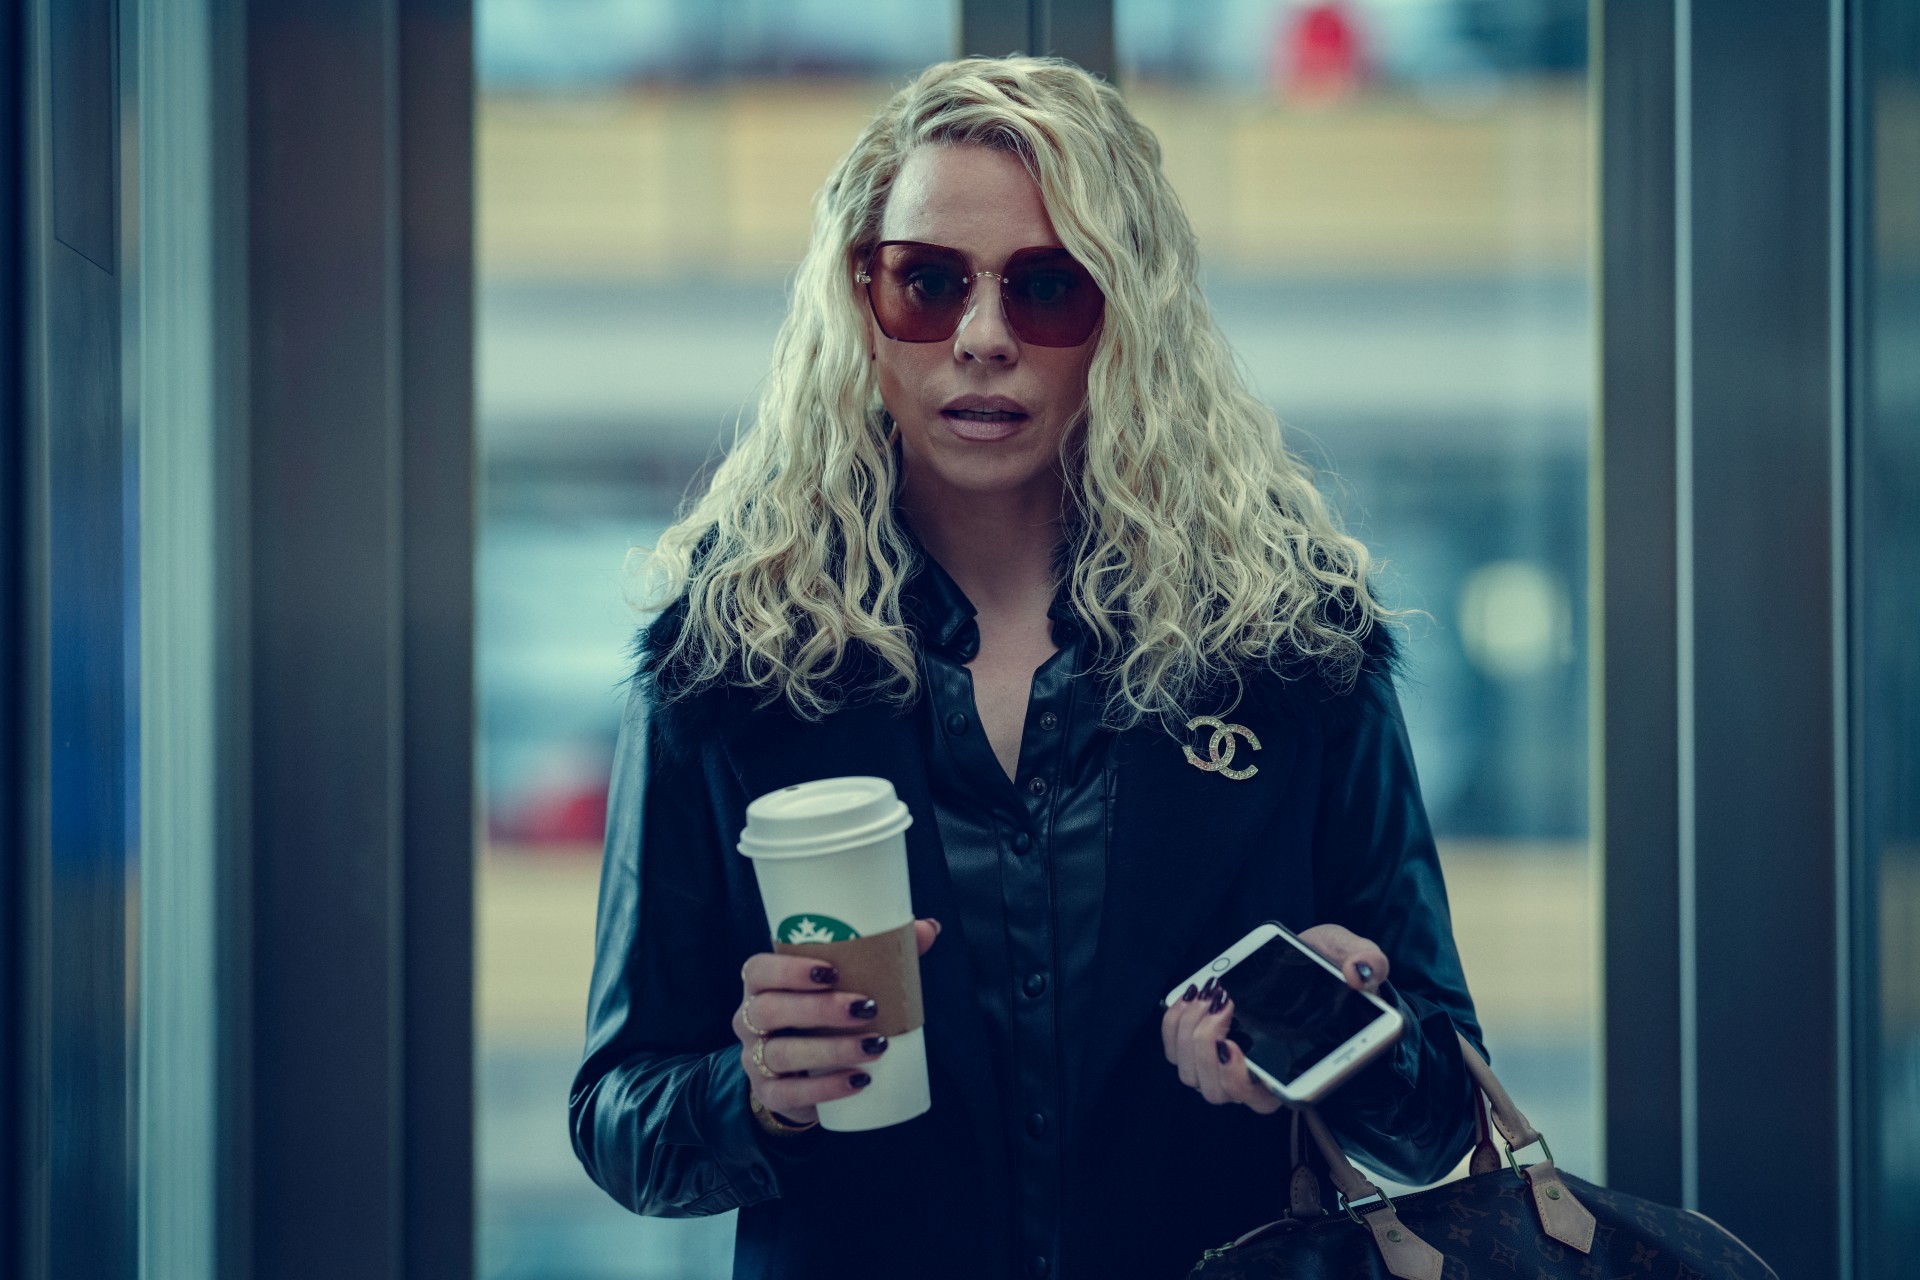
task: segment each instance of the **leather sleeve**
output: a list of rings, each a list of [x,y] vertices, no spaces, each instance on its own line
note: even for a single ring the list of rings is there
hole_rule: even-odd
[[[629,1210],[655,1216],[699,1216],[738,1208],[779,1195],[779,1170],[809,1150],[817,1133],[781,1138],[764,1134],[748,1110],[749,1090],[729,1020],[739,1000],[738,957],[731,946],[724,855],[698,753],[679,743],[664,751],[664,717],[648,716],[645,694],[636,688],[623,719],[611,783],[584,1057],[569,1095],[569,1119],[574,1150],[594,1181]]]
[[[1420,792],[1404,724],[1390,676],[1382,672],[1363,676],[1357,712],[1329,721],[1314,854],[1319,916],[1376,942],[1389,960],[1390,976],[1382,994],[1407,1020],[1398,1042],[1324,1101],[1321,1112],[1352,1157],[1403,1183],[1426,1184],[1446,1176],[1473,1145],[1472,1086],[1455,1037],[1456,1028],[1477,1046],[1484,1044],[1453,937],[1441,869]]]

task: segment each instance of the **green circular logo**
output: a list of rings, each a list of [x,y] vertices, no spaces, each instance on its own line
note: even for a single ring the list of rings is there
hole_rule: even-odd
[[[844,922],[829,916],[816,914],[790,916],[783,920],[775,931],[776,941],[788,944],[807,944],[837,942],[856,939],[861,935]]]

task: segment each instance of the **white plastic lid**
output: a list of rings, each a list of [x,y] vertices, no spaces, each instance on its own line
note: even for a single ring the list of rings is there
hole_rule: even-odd
[[[854,776],[819,780],[790,786],[757,798],[747,807],[747,825],[737,845],[741,853],[751,858],[795,858],[821,855],[867,844],[904,832],[913,821],[907,806],[898,799],[891,782],[884,778]]]

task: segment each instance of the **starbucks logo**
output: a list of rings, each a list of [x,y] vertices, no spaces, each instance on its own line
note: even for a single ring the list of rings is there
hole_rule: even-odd
[[[844,922],[825,915],[811,914],[791,916],[782,921],[775,932],[776,941],[789,944],[809,944],[845,941],[859,938],[859,933]]]

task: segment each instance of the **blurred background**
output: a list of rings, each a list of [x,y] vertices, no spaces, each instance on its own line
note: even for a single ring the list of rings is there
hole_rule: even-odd
[[[1585,0],[1116,0],[1118,83],[1166,149],[1166,165],[1200,237],[1209,296],[1223,330],[1352,529],[1384,560],[1385,595],[1413,616],[1404,701],[1429,810],[1440,837],[1460,943],[1498,1067],[1568,1169],[1598,1177],[1592,892],[1588,848],[1587,498],[1593,357],[1590,218],[1593,210]],[[754,405],[819,184],[879,104],[924,65],[953,55],[958,13],[942,0],[477,0],[478,417],[482,467],[476,649],[485,827],[478,882],[476,1024],[480,1275],[497,1280],[696,1278],[728,1274],[733,1221],[633,1219],[586,1180],[568,1146],[564,1101],[581,1042],[608,767],[635,626],[628,550],[648,545]],[[1550,951],[1568,959],[1546,982],[1530,958]]]
[[[25,1280],[705,1280],[727,1274],[732,1222],[635,1219],[588,1183],[567,1143],[566,1092],[581,1047],[608,763],[637,614],[628,566],[752,415],[817,185],[876,107],[920,68],[960,50],[1052,49],[1111,75],[1156,132],[1202,242],[1205,289],[1247,372],[1410,618],[1405,704],[1468,973],[1500,1072],[1573,1172],[1728,1223],[1788,1277],[1906,1280],[1920,1251],[1920,328],[1920,8],[1905,0],[357,0],[28,0],[0,7],[0,1274]]]

